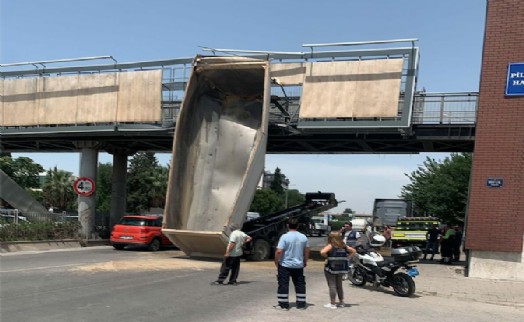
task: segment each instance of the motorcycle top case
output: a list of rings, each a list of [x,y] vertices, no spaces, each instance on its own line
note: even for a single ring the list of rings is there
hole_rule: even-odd
[[[391,255],[395,261],[401,261],[399,262],[407,261],[411,261],[418,260],[422,254],[422,252],[420,248],[416,246],[405,246],[407,247],[403,247],[392,249],[391,251]]]

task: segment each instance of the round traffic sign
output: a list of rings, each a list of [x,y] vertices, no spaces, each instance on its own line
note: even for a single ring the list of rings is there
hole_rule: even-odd
[[[75,191],[78,195],[83,196],[88,196],[92,194],[95,190],[95,185],[94,181],[87,177],[78,177],[80,178],[76,179],[73,185]]]

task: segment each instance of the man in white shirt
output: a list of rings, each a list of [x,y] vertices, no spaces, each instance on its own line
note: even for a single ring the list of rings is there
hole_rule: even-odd
[[[225,280],[228,276],[231,270],[231,275],[229,276],[229,280],[228,285],[237,285],[237,279],[239,274],[240,266],[240,259],[243,254],[242,247],[244,243],[250,242],[252,238],[240,230],[236,224],[231,224],[230,227],[232,232],[229,237],[229,242],[226,249],[219,276],[217,280],[211,283],[211,285],[223,285]]]

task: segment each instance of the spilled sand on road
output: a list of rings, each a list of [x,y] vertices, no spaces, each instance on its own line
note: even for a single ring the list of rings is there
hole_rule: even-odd
[[[82,273],[109,272],[113,272],[126,270],[141,271],[183,270],[189,269],[192,270],[218,269],[221,264],[221,259],[199,259],[191,258],[180,252],[176,252],[179,254],[161,254],[155,253],[141,254],[137,254],[137,258],[111,261],[101,263],[87,264],[71,267],[70,271]],[[242,269],[275,269],[274,261],[259,261],[255,262],[249,261],[242,261]],[[315,267],[324,263],[320,261],[309,261],[307,265]]]

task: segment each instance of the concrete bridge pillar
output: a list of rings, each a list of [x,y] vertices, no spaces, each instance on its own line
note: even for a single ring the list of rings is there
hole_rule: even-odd
[[[109,152],[109,153],[113,154],[112,188],[111,199],[111,206],[109,222],[109,230],[113,227],[126,212],[127,193],[126,189],[127,173],[127,164],[129,151],[122,149],[116,149]]]
[[[79,177],[88,177],[95,182],[95,192],[88,196],[78,196],[78,209],[79,219],[81,226],[81,236],[84,240],[95,239],[95,222],[96,200],[96,182],[98,162],[98,149],[97,142],[91,141],[84,141],[75,143],[81,150],[79,172]]]

